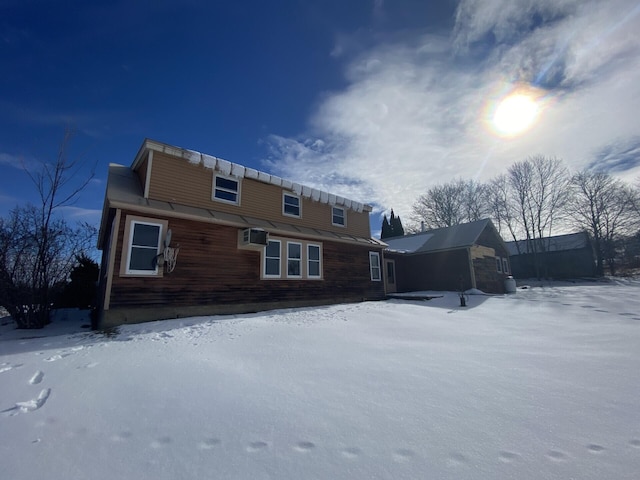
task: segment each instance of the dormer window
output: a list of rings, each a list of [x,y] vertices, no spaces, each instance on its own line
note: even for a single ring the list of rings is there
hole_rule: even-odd
[[[344,227],[346,224],[346,218],[345,211],[343,208],[337,207],[332,207],[332,225],[336,226],[340,226]]]
[[[222,175],[216,173],[214,180],[213,199],[222,202],[234,204],[239,204],[240,190],[240,186],[239,181],[235,178]]]
[[[285,193],[283,195],[283,214],[288,216],[299,217],[301,216],[301,210],[300,197],[291,194]]]

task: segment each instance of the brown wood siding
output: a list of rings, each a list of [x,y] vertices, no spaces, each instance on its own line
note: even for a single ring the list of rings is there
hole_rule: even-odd
[[[332,206],[301,197],[302,218],[282,215],[283,193],[287,189],[248,178],[241,179],[240,206],[212,200],[212,191],[214,172],[201,165],[194,165],[183,159],[174,157],[154,151],[149,198],[181,204],[274,221],[363,237],[370,237],[369,213],[345,209],[347,227],[333,226],[331,220]]]
[[[291,300],[316,302],[324,299],[327,303],[384,298],[383,283],[370,281],[368,258],[369,248],[333,242],[322,242],[324,280],[264,280],[260,279],[261,251],[242,250],[237,248],[237,228],[170,218],[168,227],[172,230],[172,246],[180,246],[176,267],[172,273],[165,273],[163,277],[143,278],[121,276],[115,271],[111,290],[110,309],[137,307],[187,306],[256,303],[266,304]],[[127,213],[136,213],[123,211],[120,222],[115,263],[119,265],[126,248],[123,237]]]

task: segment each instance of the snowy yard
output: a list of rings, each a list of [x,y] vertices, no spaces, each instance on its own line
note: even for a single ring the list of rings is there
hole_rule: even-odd
[[[33,332],[0,328],[0,478],[5,479],[367,479],[636,479],[640,470],[640,281],[620,280],[609,283],[565,284],[521,290],[510,296],[471,296],[463,309],[454,293],[429,301],[394,300],[228,317],[192,318],[122,327],[112,336],[85,331],[52,336],[65,322]]]

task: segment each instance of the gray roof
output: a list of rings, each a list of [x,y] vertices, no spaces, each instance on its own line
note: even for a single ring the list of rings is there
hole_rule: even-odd
[[[399,237],[385,238],[384,241],[388,246],[387,250],[393,252],[410,254],[417,253],[423,253],[469,247],[475,244],[482,231],[489,225],[493,225],[490,219],[483,219],[478,221],[441,228],[415,234]]]
[[[586,248],[589,244],[589,240],[587,232],[583,232],[554,236],[545,238],[545,250],[549,252],[554,251],[565,251]],[[522,253],[526,253],[527,249],[526,240],[520,240],[507,242],[505,244],[511,256],[518,255],[518,248],[516,244],[517,243]]]
[[[373,238],[359,237],[344,233],[336,233],[319,229],[266,220],[199,207],[189,206],[176,203],[145,198],[140,182],[136,174],[130,167],[110,163],[105,202],[98,242],[98,248],[102,248],[104,235],[106,231],[107,212],[109,208],[120,208],[129,209],[144,213],[175,217],[187,218],[198,221],[228,225],[243,228],[261,228],[275,234],[290,235],[317,239],[368,245],[378,248],[386,244]]]

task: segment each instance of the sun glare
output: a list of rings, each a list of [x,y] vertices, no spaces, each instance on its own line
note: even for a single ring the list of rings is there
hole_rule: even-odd
[[[533,125],[539,113],[539,107],[534,97],[525,93],[512,93],[500,101],[493,116],[493,122],[494,126],[499,133],[505,136],[514,136],[523,132]]]
[[[487,127],[495,134],[501,137],[514,137],[522,134],[531,128],[539,118],[541,114],[549,105],[549,98],[544,90],[525,84],[505,84],[500,88],[501,92],[497,92],[492,101],[486,103],[484,120]]]

